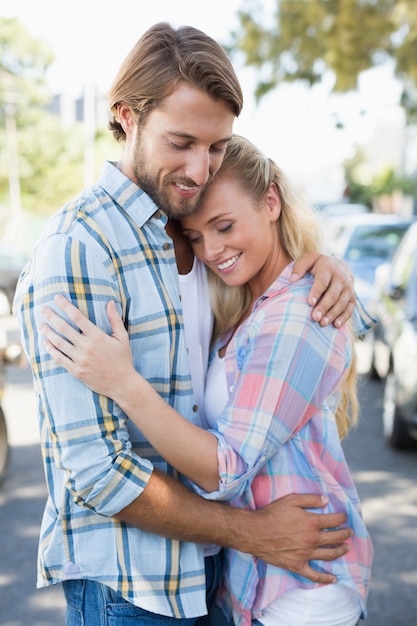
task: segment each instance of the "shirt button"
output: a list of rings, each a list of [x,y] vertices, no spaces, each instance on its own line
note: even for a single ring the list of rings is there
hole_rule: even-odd
[[[157,219],[161,219],[161,213],[158,211],[157,210],[154,214],[154,218]]]
[[[234,391],[234,385],[232,385],[229,387],[229,391],[232,392]]]
[[[198,410],[198,405],[194,404],[192,408],[193,412],[197,412]]]
[[[165,250],[169,250],[171,246],[169,246],[171,245],[167,242],[163,244],[163,249]]]

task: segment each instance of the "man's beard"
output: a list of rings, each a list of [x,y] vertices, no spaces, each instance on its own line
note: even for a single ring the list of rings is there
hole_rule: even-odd
[[[170,201],[168,190],[174,182],[190,186],[194,185],[194,182],[189,180],[171,177],[163,181],[160,180],[147,169],[147,159],[139,134],[136,145],[134,159],[134,171],[135,177],[139,186],[169,218],[177,220],[192,214],[196,211],[212,179],[209,180],[196,197],[192,198],[183,198],[177,197],[177,201],[175,205]]]

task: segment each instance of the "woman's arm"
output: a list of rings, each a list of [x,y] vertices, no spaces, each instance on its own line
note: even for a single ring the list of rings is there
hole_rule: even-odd
[[[348,329],[321,328],[311,320],[304,296],[305,285],[298,297],[295,292],[297,288],[282,290],[270,296],[260,304],[247,322],[238,329],[228,348],[226,364],[228,372],[228,385],[232,390],[228,404],[217,421],[218,455],[220,478],[220,493],[212,493],[210,497],[227,500],[244,493],[265,462],[269,459],[315,416],[321,416],[311,425],[320,441],[325,430],[325,417],[337,401],[340,385],[349,362],[351,345]]]
[[[166,461],[184,475],[208,492],[218,490],[219,478],[217,451],[217,438],[209,432],[188,421],[167,403],[161,397],[141,375],[135,371],[125,379],[124,384],[114,399]]]
[[[259,327],[249,360],[240,374],[231,400],[219,420],[217,437],[189,422],[168,405],[134,368],[127,333],[113,303],[108,304],[108,313],[113,333],[110,337],[92,324],[64,298],[58,298],[57,303],[73,323],[81,330],[81,334],[47,307],[43,313],[52,326],[43,326],[41,330],[49,340],[45,346],[55,360],[96,392],[114,399],[166,460],[205,491],[225,500],[244,491],[265,460],[311,417],[344,374],[345,356],[340,348],[340,368],[328,362],[329,337],[324,337],[330,331],[332,335],[338,334],[336,330],[315,329],[313,324],[308,332],[308,311],[304,300],[300,297],[298,306],[290,294],[290,302],[284,302],[280,296],[280,307],[267,306],[268,314],[264,322]],[[306,375],[315,393],[313,397],[305,391]],[[319,358],[316,348],[324,345],[326,357]],[[256,392],[253,382],[262,379],[262,388]],[[219,492],[219,461],[222,492]],[[252,405],[248,406],[249,388]]]
[[[98,394],[109,397],[117,403],[166,461],[191,480],[208,492],[217,490],[219,481],[216,437],[207,431],[189,422],[170,406],[134,368],[128,336],[114,302],[108,302],[107,310],[112,329],[111,337],[91,322],[64,297],[57,296],[54,301],[79,330],[75,329],[49,307],[43,307],[42,314],[49,323],[41,325],[40,330],[46,339],[45,347],[56,362]]]

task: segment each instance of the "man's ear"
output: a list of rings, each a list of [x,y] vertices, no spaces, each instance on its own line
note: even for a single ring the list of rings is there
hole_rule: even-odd
[[[135,114],[129,106],[122,103],[119,105],[117,113],[117,119],[121,125],[127,136],[132,130],[137,123],[137,120]]]
[[[267,194],[266,199],[267,208],[271,218],[275,221],[279,218],[281,211],[281,200],[276,185],[273,181],[269,187]]]

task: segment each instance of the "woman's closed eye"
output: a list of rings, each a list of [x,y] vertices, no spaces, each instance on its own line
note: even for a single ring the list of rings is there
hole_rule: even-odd
[[[219,233],[227,233],[231,231],[233,227],[233,223],[231,222],[224,225],[218,226],[217,230],[218,230]]]
[[[213,232],[215,231],[220,234],[228,234],[233,228],[235,222],[227,220],[229,221],[224,221],[213,224],[210,228]],[[184,235],[191,245],[199,244],[203,242],[203,234],[193,230],[184,229],[183,232]]]
[[[185,235],[187,240],[188,240],[191,245],[200,243],[202,240],[202,236],[200,235]]]

